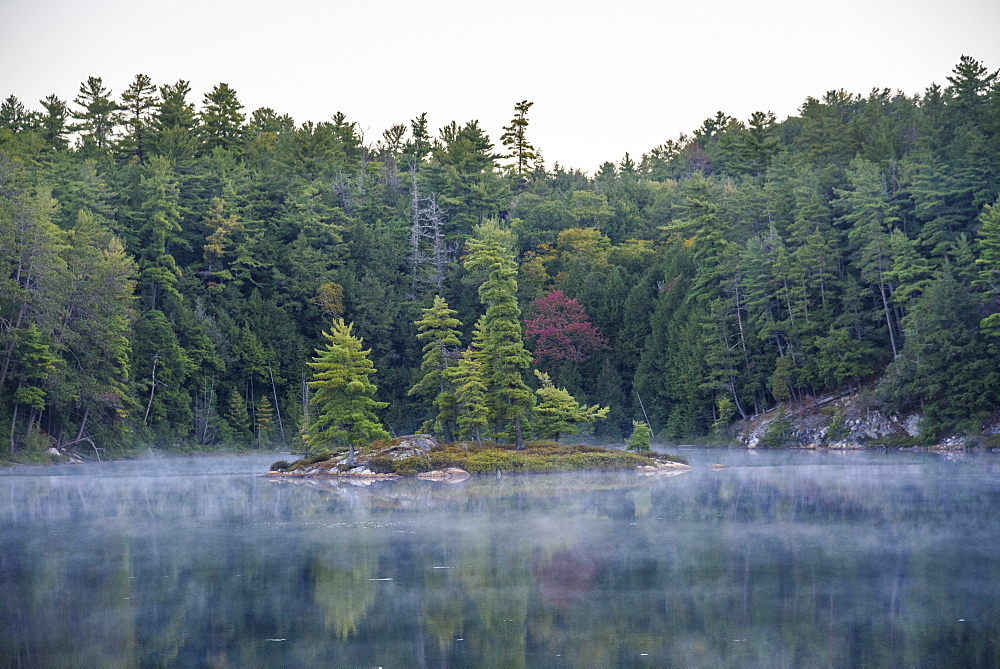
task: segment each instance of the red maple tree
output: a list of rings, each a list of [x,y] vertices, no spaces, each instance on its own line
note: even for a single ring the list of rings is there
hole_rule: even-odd
[[[574,299],[566,297],[560,290],[555,290],[534,301],[534,317],[526,321],[526,336],[534,343],[535,363],[541,365],[561,360],[566,360],[579,363],[587,360],[591,353],[606,345],[606,339],[590,322],[582,306]]]

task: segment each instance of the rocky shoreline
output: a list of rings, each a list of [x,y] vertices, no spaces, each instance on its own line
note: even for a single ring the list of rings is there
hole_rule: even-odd
[[[813,449],[819,448],[840,449],[859,449],[887,447],[945,452],[982,448],[995,451],[1000,450],[1000,416],[995,416],[984,425],[980,434],[970,435],[946,435],[930,444],[919,442],[922,416],[918,413],[903,415],[887,415],[862,403],[858,394],[801,400],[785,404],[762,414],[737,423],[732,430],[738,444],[750,449],[773,447]]]
[[[392,440],[390,445],[362,455],[357,455],[353,463],[348,463],[348,455],[341,453],[302,459],[293,463],[281,461],[274,464],[271,470],[262,476],[273,479],[336,479],[361,481],[365,482],[413,477],[422,480],[450,483],[457,483],[470,478],[473,474],[457,465],[416,472],[409,476],[392,470],[397,464],[416,459],[431,462],[430,451],[441,446],[431,435],[420,434],[401,437]],[[642,476],[659,476],[680,474],[692,469],[689,465],[660,458],[653,459],[650,464],[634,466],[635,471]]]

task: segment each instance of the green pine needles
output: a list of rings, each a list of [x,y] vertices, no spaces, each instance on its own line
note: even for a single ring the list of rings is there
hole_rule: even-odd
[[[308,365],[314,369],[313,379],[307,383],[314,391],[310,403],[315,409],[315,416],[303,436],[311,454],[333,446],[349,446],[348,464],[354,464],[355,449],[365,446],[375,439],[389,439],[389,435],[374,412],[387,407],[389,403],[377,401],[374,397],[377,388],[370,378],[377,371],[369,358],[370,350],[362,350],[362,340],[352,334],[353,324],[345,324],[343,319],[337,318],[330,333],[322,332],[328,343]]]

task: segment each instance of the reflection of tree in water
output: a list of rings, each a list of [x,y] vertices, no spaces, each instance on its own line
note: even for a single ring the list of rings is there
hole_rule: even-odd
[[[423,628],[437,639],[442,653],[446,652],[456,639],[463,635],[463,613],[464,601],[462,589],[457,582],[448,577],[446,570],[431,569],[426,571],[421,606],[421,621]]]
[[[365,564],[355,564],[344,567],[339,565],[332,566],[317,562],[313,568],[314,587],[313,596],[319,608],[323,611],[325,629],[332,629],[340,640],[345,641],[357,633],[359,624],[364,618],[375,601],[378,583],[372,581],[373,575],[372,567]]]
[[[579,551],[572,549],[561,549],[548,556],[537,556],[532,562],[532,573],[543,599],[549,604],[560,610],[565,610],[575,601],[592,589],[599,564],[596,560],[585,556]]]
[[[0,590],[0,666],[33,666],[363,666],[376,660],[385,666],[632,666],[639,663],[714,666],[780,665],[997,666],[1000,567],[995,557],[1000,518],[995,511],[997,467],[990,459],[926,469],[880,455],[875,467],[738,467],[634,485],[635,476],[534,476],[472,479],[461,487],[435,487],[415,480],[365,488],[321,482],[279,484],[261,479],[209,479],[194,475],[212,462],[180,460],[181,476],[0,476],[0,544]]]

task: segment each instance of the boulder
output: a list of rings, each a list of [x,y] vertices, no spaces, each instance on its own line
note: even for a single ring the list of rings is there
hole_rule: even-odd
[[[390,446],[372,454],[371,457],[385,457],[395,460],[402,460],[410,457],[426,455],[433,448],[438,446],[438,442],[432,435],[424,434],[418,434],[399,437],[392,439]]]
[[[671,476],[684,473],[691,470],[691,466],[680,463],[672,462],[662,462],[655,465],[645,465],[637,467],[636,472],[642,476]]]
[[[427,480],[451,483],[455,483],[463,481],[467,479],[471,476],[466,470],[456,467],[452,467],[444,470],[436,470],[417,474],[417,478]]]

